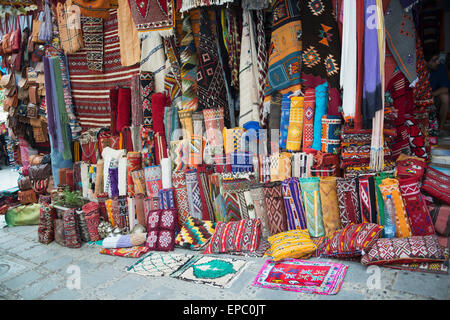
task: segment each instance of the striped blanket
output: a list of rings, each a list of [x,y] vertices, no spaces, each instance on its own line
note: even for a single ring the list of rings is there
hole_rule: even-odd
[[[80,122],[83,132],[91,128],[100,127],[109,127],[110,121],[109,91],[116,86],[125,86],[129,87],[132,76],[139,73],[139,64],[125,68],[121,65],[120,48],[118,30],[117,9],[111,9],[109,19],[104,21],[104,46],[103,73],[93,72],[88,69],[88,65],[86,57],[86,50],[83,49],[74,54],[68,55],[68,62],[73,101],[75,106],[77,116]]]

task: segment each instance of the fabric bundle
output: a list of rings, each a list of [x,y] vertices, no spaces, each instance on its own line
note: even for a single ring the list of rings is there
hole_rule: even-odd
[[[397,179],[387,178],[382,180],[382,182],[379,186],[381,192],[383,197],[384,201],[386,201],[387,195],[391,195],[392,200],[394,204],[395,210],[396,238],[410,237],[412,234],[410,225],[408,220],[407,213],[403,201],[399,187],[399,183]]]
[[[323,116],[322,121],[322,140],[321,138],[322,146],[321,151],[326,153],[330,153],[335,154],[339,153],[340,144],[341,128],[341,124],[342,120],[341,120],[340,116]]]
[[[141,165],[142,160],[141,153],[139,152],[128,152],[126,157],[127,161],[127,167],[126,171],[127,179],[127,193],[130,198],[134,195],[134,185],[133,180],[131,174],[134,171],[141,170],[142,168],[142,163]]]
[[[282,182],[282,188],[284,201],[287,217],[287,230],[292,230],[299,229],[303,230],[307,228],[306,218],[303,209],[303,204],[302,197],[300,189],[299,178],[290,178]]]
[[[322,117],[327,114],[328,94],[328,82],[320,85],[315,88],[315,102],[314,125],[314,136],[313,140],[312,149],[319,151],[322,150]]]
[[[129,126],[130,122],[131,112],[131,92],[130,88],[119,88],[118,91],[117,115],[117,121],[116,128],[117,132],[121,132],[122,130],[125,126]]]
[[[136,224],[135,204],[135,201],[133,197],[129,197],[127,198],[128,212],[128,224],[129,230],[132,230]]]
[[[326,237],[333,236],[334,232],[341,229],[341,224],[339,210],[337,191],[337,177],[321,177],[320,180],[319,187],[321,203],[323,218],[323,223]]]
[[[119,183],[118,178],[119,180],[118,173],[118,168],[116,165],[115,167],[111,167],[108,169],[109,181],[109,194],[111,198],[113,198],[119,196]]]
[[[308,230],[311,237],[320,237],[325,236],[325,232],[323,223],[321,202],[319,185],[320,179],[316,177],[310,178],[304,178],[300,179],[300,183],[304,204],[305,209],[305,213],[307,221]]]
[[[304,107],[304,97],[292,97],[291,100],[289,118],[288,137],[287,135],[286,149],[290,151],[300,151],[301,149],[303,134],[303,129]]]
[[[87,228],[86,221],[85,219],[83,210],[79,209],[78,208],[75,212],[79,229],[80,238],[82,242],[89,242],[91,241],[89,233]]]
[[[303,81],[302,85],[306,88],[314,88],[327,82],[329,87],[329,102],[328,115],[340,115],[339,109],[341,102],[339,88],[340,88],[341,48],[338,24],[333,14],[333,7],[332,0],[322,0],[318,1],[300,1],[299,6],[303,27],[307,26],[311,32],[303,32],[301,39],[303,44],[302,57],[302,73],[301,77]]]
[[[119,158],[118,165],[118,182],[119,196],[126,196],[127,194],[127,166],[128,162],[126,156],[124,156]]]
[[[268,228],[271,235],[287,231],[287,221],[281,184],[282,183],[273,183],[265,184],[263,188],[264,198],[265,196],[266,213],[268,224]]]
[[[338,198],[339,210],[341,225],[344,228],[353,223],[357,224],[361,223],[360,214],[359,197],[357,183],[357,178],[337,178],[337,182],[336,182]]]
[[[411,229],[412,236],[426,236],[435,234],[435,229],[424,197],[420,190],[418,181],[414,178],[408,178],[404,179],[399,179],[399,187],[402,198],[404,202],[407,214]]]
[[[146,234],[144,233],[137,233],[139,234],[120,235],[118,236],[108,237],[103,240],[102,245],[104,249],[127,248],[129,248],[142,245],[145,243],[146,238]]]

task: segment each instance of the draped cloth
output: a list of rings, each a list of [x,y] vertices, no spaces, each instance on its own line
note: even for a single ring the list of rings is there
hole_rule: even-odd
[[[297,91],[301,89],[301,73],[302,63],[300,58],[302,51],[302,22],[299,8],[298,1],[294,0],[276,0],[273,4],[273,19],[271,39],[268,62],[268,70],[264,96],[264,108],[269,109],[271,95],[278,91],[282,94]]]
[[[300,184],[298,178],[292,178],[282,181],[282,188],[284,201],[287,217],[287,229],[290,230],[300,229],[301,230],[307,229],[307,223],[303,207],[302,195],[300,189]]]
[[[260,103],[258,87],[258,67],[256,41],[256,37],[250,10],[243,10],[242,34],[241,43],[239,77],[239,99],[240,103],[239,108],[239,126],[243,127],[247,123],[253,121],[259,122],[260,118]]]
[[[212,22],[209,17],[207,9],[201,9],[199,36],[199,44],[197,49],[198,55],[197,78],[197,86],[198,106],[197,110],[201,111],[207,108],[221,108],[226,109],[228,106],[227,95],[223,73],[223,69],[221,61],[218,55],[218,50],[217,39],[212,29],[213,27]]]
[[[358,68],[357,59],[357,1],[344,1],[343,8],[343,20],[342,43],[342,59],[341,63],[340,84],[343,91],[343,99],[342,103],[344,119],[349,120],[353,120],[355,116],[357,82],[357,66]]]
[[[182,82],[182,110],[189,111],[196,111],[198,106],[197,85],[197,64],[198,66],[197,50],[195,44],[189,15],[186,15],[182,22],[184,37],[181,39],[180,48],[181,76]]]
[[[379,186],[384,201],[386,201],[388,195],[390,194],[394,203],[395,211],[396,237],[398,238],[411,237],[412,235],[411,228],[408,219],[406,210],[403,201],[399,187],[399,181],[391,178],[387,178],[382,180],[382,182]]]
[[[95,72],[103,72],[104,54],[104,20],[101,18],[91,17],[85,16],[81,16],[81,21],[83,33],[84,48],[86,53],[87,65],[89,70]]]
[[[336,187],[337,177],[320,177],[319,187],[323,217],[323,223],[325,231],[327,237],[333,236],[334,232],[341,229],[341,225],[339,211],[337,192],[337,185]]]
[[[139,35],[141,39],[141,56],[140,69],[141,73],[144,71],[153,73],[154,81],[154,89],[156,93],[164,93],[164,83],[166,72],[166,56],[165,56],[163,40],[161,36],[158,32],[147,32],[145,33],[140,33]]]
[[[140,43],[137,30],[135,25],[133,22],[129,5],[128,0],[118,0],[117,19],[118,17],[118,32],[120,43],[120,50],[121,62],[122,66],[131,66],[136,64],[140,62]]]
[[[339,107],[341,106],[341,101],[339,88],[341,55],[341,47],[338,26],[337,22],[333,15],[333,11],[332,0],[308,0],[299,2],[302,22],[303,26],[307,27],[310,32],[303,32],[301,39],[303,43],[302,62],[302,74],[301,78],[305,81],[301,84],[305,87],[313,88],[326,82],[329,84],[329,98],[328,115],[340,115]]]
[[[291,102],[289,118],[289,123],[287,140],[286,145],[286,149],[290,151],[301,151],[303,129],[304,107],[304,97],[292,97]]]

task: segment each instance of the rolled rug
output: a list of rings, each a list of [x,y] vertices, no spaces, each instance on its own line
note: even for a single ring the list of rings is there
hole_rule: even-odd
[[[128,197],[127,199],[128,211],[128,215],[129,229],[132,230],[136,224],[135,204],[135,201],[133,197]]]
[[[281,183],[279,182],[277,183],[270,183],[264,185],[263,190],[264,195],[267,214],[268,227],[271,234],[272,235],[286,231],[287,231],[287,220],[286,213],[284,205],[284,201],[282,193]]]
[[[135,212],[137,219],[137,221],[140,225],[145,226],[146,224],[145,214],[144,205],[144,198],[145,198],[144,194],[137,194],[134,196],[135,208]]]
[[[282,188],[284,201],[287,217],[287,230],[293,230],[298,229],[303,230],[307,229],[307,224],[303,206],[302,196],[301,193],[299,179],[297,178],[290,178],[282,181]]]
[[[315,92],[314,88],[306,88],[305,92],[304,101],[303,132],[303,136],[302,141],[303,139],[302,147],[303,145],[302,151],[304,152],[312,148],[314,137],[314,127],[315,105]]]
[[[122,248],[127,248],[135,246],[139,246],[145,243],[147,235],[146,233],[136,233],[138,234],[121,235],[114,237],[108,237],[104,239],[103,238],[102,246],[107,249]]]
[[[321,177],[319,185],[321,202],[323,217],[323,222],[326,236],[328,237],[334,234],[334,232],[341,229],[341,227],[339,211],[336,182],[337,178],[335,177]]]
[[[104,192],[103,191],[104,187],[103,186],[103,177],[104,161],[105,160],[101,159],[97,162],[96,173],[96,177],[94,194],[97,198],[99,194]]]
[[[328,94],[328,83],[323,83],[325,84],[320,85],[315,88],[315,104],[314,127],[314,137],[312,147],[312,149],[319,151],[322,150],[322,117],[327,114]]]
[[[127,156],[123,156],[119,158],[118,167],[118,180],[119,196],[126,196],[127,194],[127,165],[128,161],[127,160]]]
[[[131,89],[129,88],[119,88],[118,96],[117,115],[117,121],[116,128],[117,132],[122,132],[122,129],[127,126],[130,126],[131,112]]]
[[[304,201],[305,211],[307,219],[308,230],[311,237],[321,237],[325,236],[325,232],[323,223],[321,202],[320,195],[319,183],[320,179],[317,177],[310,178],[304,178],[300,179],[301,189]]]
[[[129,197],[135,196],[134,195],[134,186],[133,179],[131,175],[133,171],[141,170],[142,168],[142,157],[140,152],[128,152],[126,157],[127,161],[127,168],[126,172],[127,178],[127,192]]]
[[[170,158],[165,158],[161,160],[161,172],[162,188],[164,189],[168,189],[172,188],[172,173],[171,166],[172,166]]]
[[[281,106],[280,132],[280,134],[279,147],[282,149],[286,149],[286,145],[287,141],[289,125],[290,120],[290,116],[291,100],[288,95],[283,95]]]
[[[322,152],[328,153],[335,154],[339,153],[341,132],[341,126],[342,120],[340,116],[334,116],[326,115],[322,117],[322,140],[321,138],[322,146]]]
[[[303,124],[304,112],[304,97],[292,97],[291,102],[289,118],[289,123],[287,140],[286,145],[286,149],[290,151],[300,151],[302,143]]]

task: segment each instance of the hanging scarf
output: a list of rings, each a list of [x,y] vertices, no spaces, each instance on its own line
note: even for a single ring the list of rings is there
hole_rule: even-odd
[[[154,81],[154,86],[155,92],[160,93],[164,92],[164,81],[166,73],[166,59],[164,49],[163,40],[161,36],[158,32],[147,32],[140,34],[141,42],[141,56],[140,69],[141,73],[144,71],[153,73]]]
[[[303,46],[302,59],[302,75],[301,77],[304,81],[303,86],[313,88],[325,82],[329,83],[329,98],[328,115],[340,115],[339,109],[341,105],[340,93],[339,89],[341,53],[338,25],[336,20],[333,16],[332,0],[307,0],[299,2],[302,22],[304,27],[306,27],[313,32],[303,32],[302,37]]]
[[[271,43],[269,51],[267,79],[264,96],[264,103],[265,109],[269,108],[270,98],[277,90],[283,94],[300,90],[301,86],[301,68],[302,64],[300,59],[302,48],[302,24],[301,15],[299,10],[298,1],[292,0],[285,1],[283,0],[276,0],[273,5],[273,19]]]
[[[43,57],[44,69],[45,84],[46,102],[47,106],[46,109],[48,124],[48,131],[54,148],[58,148],[57,131],[54,115],[53,108],[52,83],[51,76],[52,70],[49,58],[45,56]]]
[[[343,8],[343,20],[342,43],[342,55],[340,81],[340,85],[343,90],[343,97],[342,102],[344,119],[347,121],[353,121],[356,112],[355,107],[356,107],[357,69],[357,21],[357,1],[344,1]]]
[[[354,127],[359,130],[363,128],[362,109],[362,101],[364,81],[364,36],[365,30],[364,26],[365,22],[364,5],[364,1],[356,1],[357,7],[356,19],[357,27],[357,79],[356,98],[356,102],[354,122]]]
[[[416,65],[416,32],[412,14],[411,12],[405,12],[402,7],[399,0],[391,0],[388,8],[385,14],[385,31],[388,46],[398,66],[408,80],[411,87],[415,86],[417,80]]]
[[[258,108],[260,108],[258,86],[258,71],[256,41],[250,10],[243,10],[243,23],[241,43],[241,50],[239,76],[239,97],[240,101],[239,126],[243,127],[248,122],[255,121],[259,122],[260,113]]]
[[[201,111],[207,108],[227,108],[228,105],[225,84],[225,82],[222,71],[222,65],[218,55],[217,40],[215,34],[212,30],[212,24],[209,18],[207,9],[201,9],[198,53],[197,82],[198,110]]]

